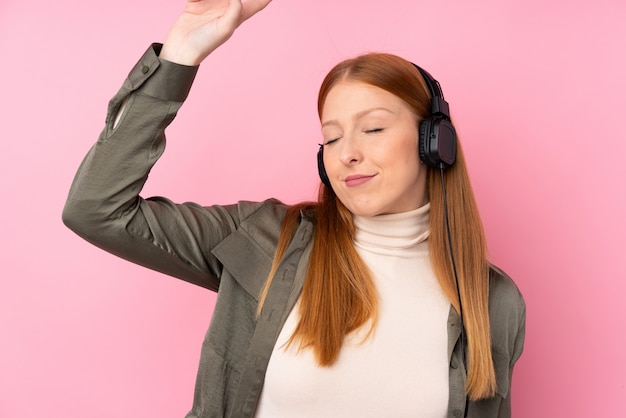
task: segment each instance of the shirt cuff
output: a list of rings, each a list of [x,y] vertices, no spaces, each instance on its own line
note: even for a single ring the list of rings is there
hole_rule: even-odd
[[[168,61],[159,59],[158,55],[161,50],[162,44],[155,43],[150,46],[130,72],[127,80],[130,84],[131,90],[141,91],[141,93],[160,99],[168,101],[182,102],[187,98],[199,66],[189,66],[178,64]]]

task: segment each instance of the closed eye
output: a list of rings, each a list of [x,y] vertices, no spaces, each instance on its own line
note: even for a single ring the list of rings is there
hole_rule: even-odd
[[[336,142],[336,141],[341,138],[335,138],[324,142],[323,144],[324,146],[328,145],[332,145],[331,144]]]
[[[364,131],[364,132],[368,134],[375,133],[379,133],[383,131],[385,129],[383,128],[375,128],[371,129],[368,129]]]

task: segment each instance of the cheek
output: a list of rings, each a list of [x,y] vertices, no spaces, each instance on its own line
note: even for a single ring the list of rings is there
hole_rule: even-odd
[[[336,150],[324,149],[323,156],[323,163],[326,174],[333,185],[340,176],[340,174],[344,167],[337,155]]]
[[[412,167],[416,170],[419,163],[419,154],[417,146],[417,139],[409,136],[400,141],[391,142],[372,153],[375,158],[382,159],[383,155],[387,164],[401,164],[405,167]]]
[[[422,175],[421,171],[425,171],[426,167],[421,164],[418,153],[417,144],[414,144],[412,140],[408,140],[397,144],[393,149],[389,149],[384,163],[395,172],[395,180],[404,183],[408,181],[411,183],[415,181]]]
[[[323,152],[323,164],[326,171],[329,175],[333,172],[335,171],[336,167],[337,159],[333,157],[333,152],[331,151],[327,148],[325,148]]]

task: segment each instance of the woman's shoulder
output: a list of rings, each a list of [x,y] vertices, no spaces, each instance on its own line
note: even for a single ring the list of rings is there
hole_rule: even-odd
[[[261,201],[254,201],[242,200],[236,203],[239,217],[242,220],[253,218],[255,219],[259,217],[264,218],[267,220],[276,220],[280,223],[289,206],[277,199],[273,198],[271,198]]]
[[[236,206],[237,214],[239,220],[238,233],[242,233],[265,249],[269,251],[273,254],[275,246],[279,239],[283,222],[288,213],[295,210],[299,219],[298,223],[302,224],[303,219],[307,224],[314,223],[314,210],[310,205],[302,203],[302,204],[289,205],[284,203],[277,199],[272,198],[259,202],[245,201],[239,201]]]
[[[242,223],[256,223],[260,222],[268,226],[276,226],[280,227],[287,213],[291,210],[295,210],[299,212],[301,218],[309,221],[314,222],[316,218],[316,203],[304,202],[291,205],[285,203],[275,198],[270,198],[262,201],[252,201],[242,200],[237,202],[236,209],[238,213],[238,217]]]
[[[513,304],[514,305],[523,305],[524,301],[523,297],[518,287],[511,277],[500,268],[492,264],[490,266],[490,283],[489,287],[490,297],[490,302],[496,302],[507,305]]]
[[[523,296],[518,287],[510,276],[497,266],[491,264],[490,269],[489,304],[489,315],[492,323],[492,327],[501,331],[508,329],[515,332],[525,323],[526,307]]]

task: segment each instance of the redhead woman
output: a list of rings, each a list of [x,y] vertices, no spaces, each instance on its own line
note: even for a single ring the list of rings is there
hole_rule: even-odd
[[[321,182],[318,202],[287,206],[273,199],[222,206],[175,203],[163,197],[141,198],[140,192],[150,170],[164,151],[165,130],[186,98],[201,61],[230,38],[237,27],[267,6],[271,0],[190,0],[163,43],[148,48],[109,105],[106,126],[81,165],[70,190],[62,218],[68,227],[90,242],[120,257],[212,290],[219,295],[202,350],[193,405],[187,417],[424,417],[511,417],[510,387],[514,365],[523,351],[526,305],[511,278],[487,261],[485,237],[461,150],[440,85],[424,70],[400,57],[382,53],[364,55],[338,63],[327,75],[319,92],[318,107],[323,142],[317,155]]]

